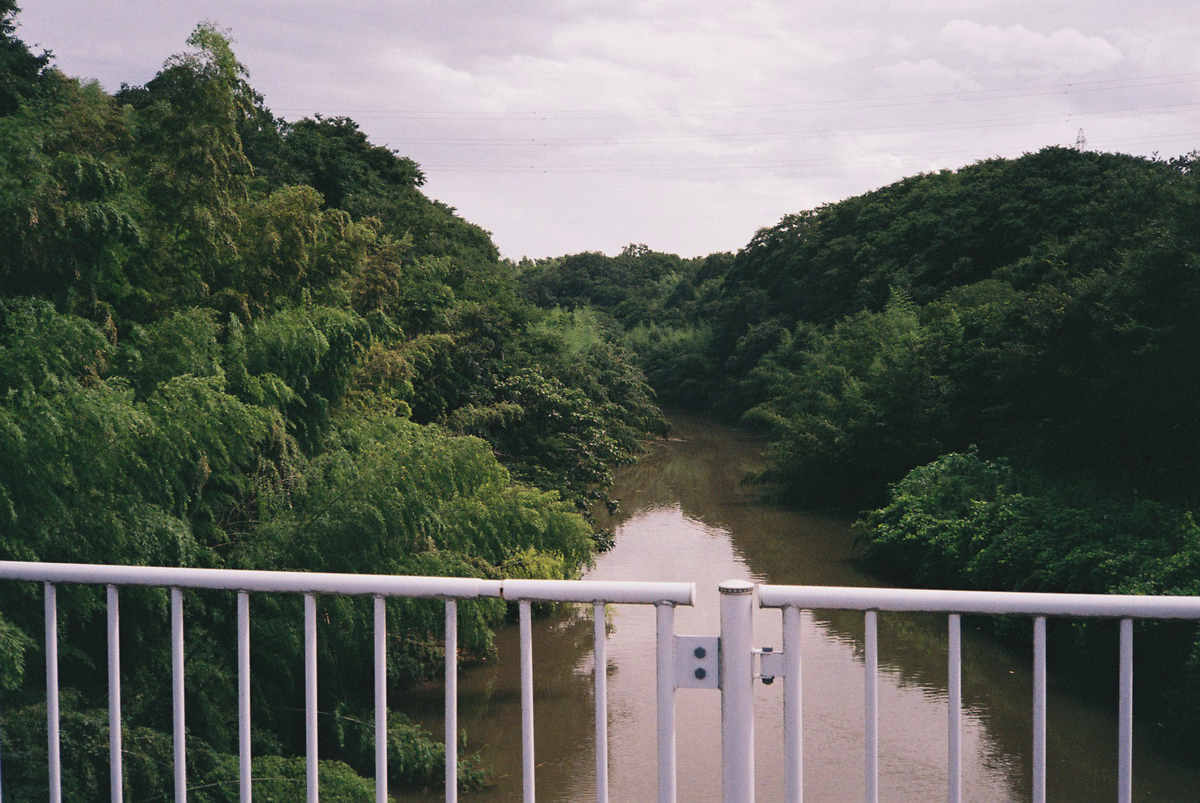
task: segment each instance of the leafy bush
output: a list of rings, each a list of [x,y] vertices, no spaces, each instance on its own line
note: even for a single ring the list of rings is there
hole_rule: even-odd
[[[898,581],[928,587],[1064,593],[1200,595],[1200,530],[1190,513],[1155,501],[1106,498],[1040,477],[1017,474],[1003,461],[987,461],[972,453],[946,455],[914,470],[892,488],[888,505],[868,513],[860,525],[865,548],[862,561],[875,572]],[[1171,721],[1173,733],[1200,738],[1193,714],[1200,702],[1200,630],[1194,622],[1143,627],[1138,637],[1139,662],[1147,668],[1138,678],[1147,708]],[[1114,649],[1112,627],[1076,624],[1058,643],[1067,645],[1065,658],[1078,664],[1108,665]],[[1161,692],[1167,687],[1179,692],[1169,698]]]

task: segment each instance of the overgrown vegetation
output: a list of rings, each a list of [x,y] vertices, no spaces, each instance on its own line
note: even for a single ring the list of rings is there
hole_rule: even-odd
[[[66,77],[17,38],[14,0],[0,3],[0,559],[486,577],[575,577],[601,539],[584,514],[605,496],[612,466],[632,459],[645,439],[666,430],[643,379],[612,335],[587,314],[545,313],[517,296],[514,267],[501,261],[489,235],[423,195],[418,165],[370,141],[349,118],[282,121],[267,110],[221,31],[203,24],[151,82],[110,95],[97,85]],[[370,600],[327,598],[319,601],[320,734],[324,800],[373,800]],[[234,600],[229,594],[186,594],[189,799],[220,802],[236,795]],[[258,594],[252,600],[253,704],[256,798],[292,801],[303,787],[301,601]],[[130,800],[168,797],[171,783],[167,595],[130,589],[121,593],[126,787]],[[59,589],[65,790],[71,800],[99,799],[108,783],[103,589],[67,586]],[[9,583],[0,588],[0,679],[6,800],[45,799],[45,724],[41,588]],[[390,700],[442,665],[440,602],[396,600],[387,604]],[[440,784],[443,747],[396,712],[390,726],[393,784]],[[460,645],[466,657],[487,657],[504,603],[484,601],[460,606]],[[464,763],[459,782],[477,785],[480,772]]]
[[[1197,155],[1165,160],[1051,147],[1018,159],[991,159],[957,170],[915,176],[864,195],[787,217],[736,253],[682,261],[634,247],[617,257],[583,254],[526,266],[523,283],[529,298],[573,308],[591,306],[620,323],[660,399],[758,426],[771,437],[770,466],[757,478],[786,503],[864,513],[865,560],[901,581],[949,587],[1088,592],[1196,593],[1196,529],[1189,512],[1200,493],[1196,456],[1200,451],[1200,178]],[[1142,677],[1142,711],[1163,711],[1153,690],[1186,684],[1189,704],[1173,709],[1174,732],[1191,731],[1200,707],[1200,645],[1193,625],[1144,647],[1175,674]]]

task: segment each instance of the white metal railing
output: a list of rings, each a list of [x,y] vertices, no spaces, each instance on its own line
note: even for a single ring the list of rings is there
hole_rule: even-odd
[[[237,628],[240,800],[251,801],[249,600],[252,593],[287,593],[304,595],[307,800],[318,800],[316,617],[316,595],[357,595],[374,597],[376,795],[378,803],[387,801],[385,600],[390,597],[437,598],[445,600],[445,687],[446,801],[457,801],[457,600],[497,596],[519,604],[522,723],[523,800],[535,801],[531,604],[538,601],[593,604],[595,657],[596,799],[608,802],[607,699],[605,604],[648,604],[656,606],[656,682],[659,803],[676,803],[675,689],[683,687],[721,689],[723,803],[754,803],[753,695],[755,678],[784,680],[786,802],[801,803],[803,792],[802,701],[800,632],[801,610],[856,610],[864,612],[866,801],[878,801],[878,680],[877,621],[879,612],[938,612],[948,614],[948,801],[961,803],[962,700],[961,683],[961,615],[970,614],[1031,616],[1034,620],[1033,743],[1033,803],[1046,802],[1046,617],[1110,618],[1120,622],[1118,802],[1132,800],[1133,619],[1200,619],[1200,597],[1153,597],[756,585],[741,580],[721,583],[720,636],[684,636],[674,633],[674,606],[695,604],[695,585],[690,583],[514,580],[78,565],[0,561],[0,579],[44,583],[50,803],[61,803],[56,587],[66,583],[107,585],[111,798],[122,802],[119,587],[145,586],[171,589],[171,620],[175,801],[186,800],[183,608],[182,589],[211,589],[237,592]],[[783,652],[753,648],[751,636],[756,606],[783,609]]]
[[[674,606],[694,604],[695,584],[675,583],[518,580],[493,581],[470,578],[421,577],[64,564],[0,561],[0,579],[44,583],[49,787],[51,803],[62,801],[59,725],[57,585],[64,584],[107,585],[108,659],[111,799],[116,803],[123,801],[121,742],[119,588],[127,585],[171,589],[171,620],[175,802],[185,803],[187,791],[184,690],[183,589],[225,590],[237,593],[237,627],[240,801],[251,801],[249,597],[251,593],[304,594],[307,800],[318,801],[316,594],[370,596],[374,598],[376,802],[387,801],[386,598],[393,597],[445,599],[445,765],[446,801],[457,801],[457,600],[496,596],[518,602],[520,615],[524,798],[529,803],[534,800],[533,712],[531,602],[593,603],[595,617],[597,769],[597,801],[607,803],[607,721],[604,608],[606,604],[653,604],[658,608],[660,641],[672,647]],[[669,694],[664,694],[664,649],[659,645],[659,736],[660,780],[669,770],[670,782],[662,784],[674,801],[674,685],[668,682]]]
[[[1046,617],[1103,618],[1120,620],[1117,802],[1128,803],[1132,800],[1133,625],[1133,619],[1200,619],[1200,597],[1095,595],[762,585],[758,587],[759,607],[783,609],[783,657],[762,660],[763,674],[783,675],[787,803],[801,803],[803,778],[800,613],[802,609],[863,611],[865,628],[865,762],[867,803],[878,802],[877,612],[939,612],[948,614],[948,801],[961,803],[961,734],[962,712],[961,679],[961,614],[1032,616],[1034,620],[1033,728],[1032,796],[1034,803],[1046,803]],[[725,677],[723,695],[751,696],[752,680],[741,675]],[[738,775],[739,790],[725,803],[753,801],[753,766],[749,764],[749,779]],[[722,604],[752,605],[749,600],[739,603],[733,597],[723,596]],[[747,765],[740,760],[732,762],[732,773]]]

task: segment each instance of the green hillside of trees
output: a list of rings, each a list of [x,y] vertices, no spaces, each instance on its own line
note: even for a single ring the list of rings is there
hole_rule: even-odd
[[[788,216],[736,252],[686,259],[633,244],[616,256],[582,253],[514,265],[501,259],[489,235],[423,194],[420,166],[369,139],[350,118],[279,119],[266,107],[222,32],[203,24],[151,82],[113,92],[64,75],[17,37],[15,0],[0,0],[0,559],[476,576],[574,577],[607,540],[586,515],[606,498],[612,470],[668,428],[654,400],[754,426],[770,438],[770,467],[754,478],[784,503],[859,514],[864,564],[899,583],[982,589],[1200,594],[1200,533],[1191,511],[1200,493],[1200,156],[1160,159],[1059,148],[912,177],[857,197]],[[361,800],[372,791],[369,602],[323,599],[319,621],[323,794],[327,800]],[[189,775],[200,803],[236,795],[233,598],[187,595]],[[5,793],[13,802],[46,798],[41,588],[11,583],[0,589],[0,676]],[[254,672],[255,772],[264,795],[288,799],[302,773],[300,600],[253,600]],[[163,591],[124,592],[126,766],[131,800],[166,796],[171,784],[167,598]],[[64,778],[69,799],[98,800],[108,783],[102,589],[61,588]],[[1139,637],[1139,707],[1200,745],[1200,639],[1190,626],[1148,626]],[[391,700],[442,666],[439,604],[396,602],[388,607]],[[393,784],[439,784],[442,746],[397,713],[391,733]],[[505,606],[495,601],[460,606],[463,657],[487,657]],[[1051,660],[1113,661],[1107,630],[1064,626]],[[479,772],[464,764],[461,783],[479,783]]]
[[[349,118],[279,119],[268,110],[221,32],[203,24],[152,81],[114,93],[59,73],[48,55],[33,53],[17,38],[14,0],[0,0],[0,559],[494,577],[576,577],[604,540],[585,513],[606,495],[612,470],[667,427],[624,348],[591,315],[541,311],[517,295],[514,266],[502,261],[488,234],[422,194],[423,175],[416,163],[370,141]],[[320,600],[321,746],[326,800],[373,800],[370,600]],[[187,594],[186,620],[190,800],[219,802],[236,798],[234,603],[232,595]],[[254,739],[256,796],[291,800],[303,775],[301,600],[252,599]],[[166,592],[129,590],[122,595],[126,788],[131,800],[167,798],[171,782],[169,633]],[[65,798],[98,801],[108,785],[103,588],[64,587],[59,591]],[[9,583],[0,588],[0,652],[5,800],[46,799],[41,588]],[[442,667],[440,602],[396,602],[388,606],[391,699]],[[391,727],[393,784],[439,784],[443,747],[397,713]],[[506,607],[493,601],[461,606],[460,642],[465,656],[487,656]],[[478,772],[464,765],[463,784],[478,781]]]
[[[739,252],[686,261],[636,246],[615,257],[584,253],[523,266],[523,293],[539,303],[599,309],[619,323],[662,402],[720,415],[760,429],[770,437],[770,466],[757,478],[785,503],[860,513],[864,563],[897,583],[980,589],[1117,593],[1200,594],[1200,532],[1190,512],[1200,495],[1200,158],[1154,159],[1053,147],[1015,159],[990,159],[960,169],[914,176],[869,193],[791,216],[760,232]],[[1156,669],[1139,678],[1149,703],[1156,687],[1184,688],[1165,714],[1196,737],[1200,695],[1200,640],[1190,627],[1149,629],[1138,647]],[[1099,656],[1076,647],[1090,636],[1057,639],[1065,655]]]

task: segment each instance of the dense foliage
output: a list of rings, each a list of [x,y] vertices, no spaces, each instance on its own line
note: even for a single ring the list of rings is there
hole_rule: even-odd
[[[67,77],[17,39],[14,0],[0,2],[0,559],[432,575],[574,577],[590,559],[599,538],[585,512],[605,495],[612,467],[638,454],[643,439],[666,429],[640,374],[610,333],[588,315],[542,312],[516,295],[515,267],[500,260],[488,234],[422,194],[423,174],[412,161],[374,144],[347,118],[280,121],[264,106],[223,34],[204,24],[151,82],[115,93]],[[320,733],[325,800],[371,798],[371,601],[325,597],[319,601]],[[231,800],[236,776],[234,599],[230,594],[185,594],[190,798]],[[303,772],[301,600],[252,597],[253,704],[256,798],[292,800]],[[126,786],[131,799],[166,797],[171,784],[167,597],[163,591],[122,592]],[[98,800],[108,781],[103,588],[64,586],[59,590],[65,789],[70,800]],[[45,799],[45,728],[40,589],[11,583],[0,589],[0,688],[4,693],[3,750],[6,800]],[[441,666],[441,603],[397,600],[387,604],[390,699]],[[394,784],[438,784],[443,748],[396,712],[390,726]],[[486,657],[505,606],[495,600],[460,607],[460,645],[466,656]],[[464,764],[462,783],[478,783],[479,773]]]
[[[585,253],[524,267],[523,287],[539,303],[594,307],[620,324],[661,400],[733,418],[761,429],[771,438],[769,467],[757,477],[787,503],[854,511],[886,505],[865,518],[866,560],[904,582],[973,588],[1095,592],[1197,593],[1197,531],[1188,511],[1200,495],[1200,236],[1200,162],[1195,154],[1170,161],[1052,147],[1015,159],[991,159],[959,169],[915,176],[867,194],[787,217],[760,232],[739,253],[685,261],[633,247],[615,258]],[[1200,709],[1200,644],[1191,627],[1146,647],[1174,679],[1189,665],[1190,702],[1175,712],[1180,724]],[[960,485],[971,489],[965,505],[955,495]],[[1146,690],[1168,684],[1143,677]]]
[[[940,588],[1107,594],[1159,594],[1200,596],[1200,530],[1190,512],[1153,500],[1097,494],[1095,489],[1014,470],[1005,460],[987,461],[974,452],[948,454],[911,472],[891,489],[889,504],[868,514],[860,524],[868,543],[863,562],[878,574],[901,583]],[[1193,752],[1200,732],[1195,713],[1200,707],[1200,633],[1194,623],[1142,622],[1136,639],[1139,706],[1162,724],[1169,724],[1178,747]],[[1054,662],[1086,668],[1080,675],[1109,695],[1116,688],[1114,655],[1117,630],[1112,622],[1081,623],[1054,619]],[[1029,621],[1001,622],[1001,629],[1028,646]]]

